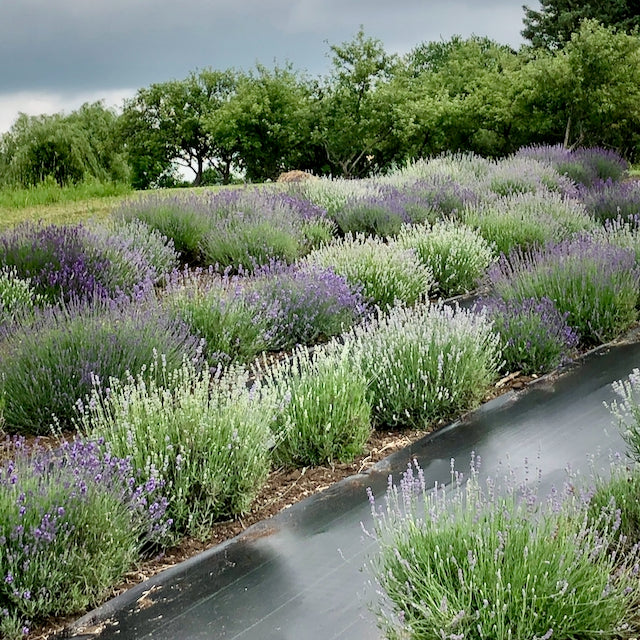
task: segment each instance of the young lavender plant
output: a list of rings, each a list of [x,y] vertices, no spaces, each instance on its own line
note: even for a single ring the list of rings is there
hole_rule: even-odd
[[[497,296],[505,300],[523,300],[530,297],[539,300],[545,297],[551,299],[561,313],[568,313],[567,322],[578,333],[583,344],[590,345],[605,342],[620,334],[634,322],[637,316],[636,307],[640,290],[640,273],[636,265],[633,251],[610,244],[592,236],[584,235],[528,251],[513,251],[508,257],[503,256],[489,268],[488,281]]]
[[[304,260],[305,264],[334,269],[335,273],[343,277],[353,286],[362,288],[362,294],[367,301],[383,308],[387,308],[397,303],[411,305],[426,297],[433,286],[433,275],[425,265],[421,264],[413,250],[404,248],[395,242],[384,242],[378,238],[368,238],[362,235],[347,235],[345,238],[311,252]]]
[[[315,352],[311,356],[307,349],[297,349],[290,359],[263,369],[265,384],[273,390],[280,403],[272,427],[276,444],[273,453],[275,462],[288,467],[296,467],[350,461],[363,450],[371,431],[371,409],[368,399],[367,380],[355,363],[349,347],[335,343],[324,350]]]
[[[478,459],[472,459],[471,473],[467,481],[452,468],[452,490],[439,484],[427,489],[419,464],[410,465],[397,486],[390,479],[385,508],[379,509],[371,492],[370,502],[379,554],[371,561],[380,596],[377,609],[380,628],[393,640],[439,638],[446,640],[519,639],[622,637],[634,634],[630,624],[640,596],[637,544],[622,557],[615,509],[603,508],[594,519],[587,514],[587,505],[567,487],[565,491],[552,493],[546,501],[539,498],[535,487],[499,486],[491,479],[481,483],[477,469]]]
[[[500,360],[499,338],[492,330],[492,324],[484,314],[446,306],[422,304],[411,309],[396,307],[368,322],[354,328],[348,340],[352,341],[354,357],[369,384],[369,398],[375,427],[424,428],[438,420],[442,420],[473,407],[482,397],[496,376]]]
[[[43,621],[47,617],[73,614],[95,605],[122,576],[146,553],[168,541],[167,535],[171,522],[166,516],[167,500],[157,477],[152,471],[145,482],[141,482],[129,460],[105,453],[99,442],[83,441],[64,442],[52,449],[36,443],[29,448],[22,438],[6,442],[8,458],[0,467],[0,632],[3,638],[23,637],[23,629]]]
[[[498,298],[481,299],[475,308],[484,310],[493,324],[493,329],[500,337],[503,364],[500,369],[505,373],[519,371],[526,375],[547,373],[562,363],[578,345],[579,339],[575,331],[567,324],[568,312],[561,313],[550,299],[544,297],[540,299],[530,298],[506,301]]]
[[[473,290],[484,276],[487,268],[494,258],[492,246],[475,230],[459,222],[449,219],[434,223],[432,227],[420,225],[403,227],[397,240],[400,246],[415,250],[420,260],[432,273],[436,283],[435,287],[441,296],[446,297],[457,295]]]
[[[275,405],[270,394],[261,389],[259,381],[251,380],[247,370],[234,367],[212,371],[207,367],[198,367],[186,360],[180,368],[170,370],[161,356],[134,378],[130,373],[122,379],[94,380],[94,389],[86,401],[80,405],[81,414],[77,424],[80,430],[92,438],[102,438],[106,451],[129,460],[144,481],[153,474],[162,479],[164,492],[169,501],[167,514],[172,518],[176,532],[202,538],[208,536],[212,522],[247,512],[266,478],[270,465],[270,426],[275,416]]]

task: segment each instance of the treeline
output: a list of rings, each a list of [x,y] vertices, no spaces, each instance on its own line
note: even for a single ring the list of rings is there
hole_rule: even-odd
[[[70,114],[32,117],[21,115],[8,133],[0,138],[0,183],[25,187],[46,179],[65,185],[87,179],[125,181],[139,189],[178,184],[177,165],[190,169],[194,185],[230,182],[238,173],[250,182],[274,179],[284,170],[300,169],[323,175],[362,177],[414,159],[450,151],[469,151],[492,157],[504,156],[524,145],[539,143],[611,147],[633,162],[640,158],[640,38],[636,29],[630,33],[585,18],[570,36],[544,39],[543,46],[522,46],[519,52],[482,36],[421,44],[404,56],[389,55],[380,41],[365,35],[362,29],[351,41],[331,47],[331,65],[327,77],[315,78],[290,66],[269,68],[259,65],[251,71],[205,69],[192,72],[187,78],[154,84],[138,91],[119,114],[96,102]],[[542,35],[541,14],[526,9],[525,27]]]

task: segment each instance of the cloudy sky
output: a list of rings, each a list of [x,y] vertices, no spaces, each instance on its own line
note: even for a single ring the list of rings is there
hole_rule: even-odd
[[[486,36],[517,48],[522,42],[522,0],[192,0],[183,3],[173,0],[0,0],[0,133],[8,130],[20,111],[31,114],[71,111],[87,101],[104,100],[106,105],[120,107],[124,98],[150,83],[185,77],[191,71],[207,67],[249,69],[259,62],[267,66],[291,62],[295,68],[317,76],[327,72],[329,46],[350,40],[362,25],[366,34],[380,39],[388,52],[405,53],[421,42],[451,38],[452,34]],[[524,1],[530,6],[538,7],[537,0]]]

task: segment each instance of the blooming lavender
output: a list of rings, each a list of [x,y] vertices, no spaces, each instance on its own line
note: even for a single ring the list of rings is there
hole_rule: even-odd
[[[331,268],[311,264],[290,266],[277,262],[272,263],[256,271],[252,280],[244,284],[242,295],[247,304],[263,316],[266,327],[266,341],[269,349],[276,350],[289,348],[297,344],[310,344],[330,337],[347,330],[367,312],[367,306],[361,293],[362,287],[358,285],[350,285],[344,276],[339,275]]]
[[[93,231],[80,225],[65,225],[61,226],[25,223],[0,236],[0,264],[15,269],[20,277],[29,278],[35,291],[52,303],[74,300],[113,299],[141,299],[152,289],[155,273],[143,253],[121,236]]]
[[[448,640],[495,638],[577,638],[587,628],[589,637],[613,637],[628,627],[639,598],[637,545],[621,557],[618,512],[608,504],[588,516],[588,505],[570,480],[562,491],[552,491],[545,501],[534,482],[519,482],[511,471],[504,487],[490,477],[481,483],[477,458],[473,457],[467,481],[452,465],[451,489],[437,482],[433,489],[426,489],[424,476],[417,462],[411,463],[397,486],[390,478],[385,508],[378,509],[373,493],[369,492],[374,528],[372,534],[379,544],[379,553],[370,562],[379,590],[378,614],[380,626],[389,638],[440,638]]]
[[[619,154],[611,150],[600,148],[588,148],[568,149],[560,145],[534,145],[521,148],[514,157],[532,159],[542,161],[555,168],[560,174],[565,175],[578,184],[588,186],[598,181],[610,179],[616,181],[620,179],[628,169],[629,165]]]
[[[584,205],[589,214],[602,223],[620,218],[624,220],[640,217],[640,185],[637,181],[615,182],[610,178],[604,181],[600,180],[595,181],[588,187],[581,187],[578,191],[577,196]]]
[[[36,434],[47,433],[55,417],[64,428],[75,414],[75,402],[91,390],[93,377],[122,377],[127,370],[136,370],[153,358],[154,352],[162,353],[171,367],[179,367],[185,357],[196,360],[200,358],[201,344],[184,323],[172,317],[150,300],[143,304],[116,305],[104,302],[90,305],[75,304],[47,309],[35,315],[33,321],[7,331],[2,335],[3,357],[0,363],[0,394],[4,399],[4,415],[9,433]]]
[[[372,416],[375,427],[423,428],[432,421],[447,418],[456,413],[471,408],[484,394],[488,386],[496,376],[500,358],[498,339],[485,315],[437,304],[420,304],[413,308],[396,307],[355,328],[347,340],[354,341],[354,356],[369,383],[369,396],[373,411]]]
[[[400,303],[411,305],[426,297],[433,285],[433,275],[426,266],[420,263],[414,250],[405,248],[396,242],[385,242],[381,239],[357,234],[355,236],[349,235],[342,239],[311,252],[304,260],[305,264],[330,268],[349,282],[351,286],[362,287],[362,293],[367,301],[384,308]]]
[[[541,299],[546,297],[553,301],[561,313],[568,313],[567,322],[578,333],[583,344],[593,344],[609,340],[628,328],[637,318],[636,306],[640,292],[640,273],[635,262],[635,255],[632,250],[616,246],[589,235],[582,235],[560,242],[553,242],[529,251],[516,250],[501,258],[489,268],[487,281],[497,296],[505,300]]]
[[[99,442],[82,441],[64,442],[53,449],[37,442],[29,448],[21,438],[5,442],[8,459],[0,468],[0,604],[0,628],[13,620],[14,626],[30,626],[27,621],[38,622],[47,616],[76,613],[93,604],[147,551],[165,540],[171,523],[166,516],[167,502],[160,483],[154,475],[142,484],[137,478],[130,461],[103,452]]]
[[[567,324],[568,312],[560,313],[553,302],[544,296],[540,299],[530,298],[506,301],[499,298],[491,298],[482,300],[477,304],[476,309],[484,309],[492,322],[494,330],[500,335],[503,361],[502,369],[506,372],[522,371],[526,375],[534,373],[539,374],[547,372],[561,364],[578,344],[578,334]]]

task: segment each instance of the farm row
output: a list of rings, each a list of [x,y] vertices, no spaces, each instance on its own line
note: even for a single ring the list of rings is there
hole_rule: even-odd
[[[626,166],[620,158],[603,150],[568,151],[538,146],[497,162],[473,156],[447,156],[415,163],[380,178],[360,181],[310,180],[286,187],[151,196],[122,203],[109,223],[67,226],[23,224],[0,236],[0,415],[9,438],[0,475],[3,547],[0,551],[0,632],[17,637],[28,623],[90,607],[134,562],[185,535],[205,536],[212,523],[247,511],[273,465],[302,466],[351,459],[362,450],[373,428],[427,427],[477,405],[497,378],[509,372],[545,373],[582,349],[614,338],[635,323],[640,292],[640,186],[624,179]],[[53,427],[67,441],[55,452],[25,442],[27,436],[50,433]],[[482,295],[470,311],[437,300],[476,290]]]

